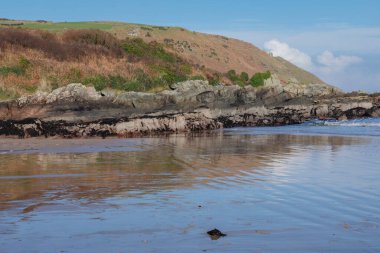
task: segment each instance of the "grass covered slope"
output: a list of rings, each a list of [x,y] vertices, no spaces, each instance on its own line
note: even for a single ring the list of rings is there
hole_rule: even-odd
[[[212,84],[220,82],[259,86],[262,82],[259,77],[264,77],[266,73],[276,74],[283,83],[287,83],[290,78],[295,78],[302,83],[323,83],[318,78],[280,58],[272,57],[251,44],[221,36],[210,35],[188,31],[182,28],[152,26],[113,22],[72,22],[54,23],[43,21],[26,21],[0,20],[0,99],[15,97],[38,90],[47,90],[74,82],[79,82],[89,85],[93,85],[99,90],[107,87],[120,90],[147,91],[155,91],[164,89],[174,82],[192,79],[208,79]]]
[[[99,90],[107,88],[128,91],[151,91],[157,89],[162,89],[175,82],[191,79],[197,72],[195,67],[175,54],[167,51],[158,43],[146,43],[138,38],[119,40],[109,33],[93,29],[69,30],[58,34],[37,30],[8,28],[0,30],[0,48],[2,52],[0,56],[0,78],[3,96],[12,94],[12,89],[15,95],[40,90],[50,90],[69,83],[80,82],[89,85],[93,85]]]

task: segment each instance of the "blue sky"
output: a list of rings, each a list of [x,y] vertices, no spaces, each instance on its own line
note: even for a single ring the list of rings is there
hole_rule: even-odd
[[[170,0],[140,0],[76,1],[72,0],[58,1],[36,0],[32,1],[18,0],[16,1],[2,1],[0,11],[0,17],[31,20],[42,19],[57,21],[109,20],[162,25],[182,26],[191,30],[227,35],[251,42],[263,49],[279,55],[316,74],[327,82],[338,86],[346,90],[361,89],[380,92],[380,0],[274,0],[194,0],[190,1]]]

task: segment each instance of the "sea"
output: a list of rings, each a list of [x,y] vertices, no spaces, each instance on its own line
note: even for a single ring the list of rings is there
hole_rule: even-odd
[[[298,125],[274,127],[235,128],[199,133],[187,133],[134,138],[79,139],[41,138],[20,139],[0,138],[0,253],[58,252],[92,253],[155,252],[279,252],[283,253],[310,252],[380,252],[380,117],[345,121],[313,121]],[[216,228],[226,235],[218,238],[210,237],[207,232]]]

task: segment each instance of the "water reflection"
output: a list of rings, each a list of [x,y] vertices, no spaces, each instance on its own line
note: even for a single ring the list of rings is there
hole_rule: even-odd
[[[75,141],[67,140],[67,148],[63,140],[55,140],[61,144],[58,149],[54,144],[54,140],[49,141],[51,147],[46,152],[46,147],[37,145],[42,140],[23,140],[23,145],[29,146],[20,155],[20,147],[13,147],[14,154],[0,154],[0,211],[15,207],[26,212],[31,212],[39,207],[58,200],[67,199],[93,202],[110,197],[134,194],[143,194],[170,189],[177,189],[206,186],[213,187],[222,187],[234,184],[254,183],[260,181],[274,180],[276,174],[273,170],[280,170],[281,164],[285,165],[289,158],[299,156],[312,149],[330,150],[332,154],[342,146],[365,144],[368,140],[363,138],[336,136],[268,135],[225,135],[221,133],[198,135],[176,135],[165,137],[130,140],[116,139],[105,140],[101,142],[92,140],[80,140],[82,148],[80,153],[66,153],[72,146],[77,147]],[[8,146],[20,142],[17,140],[8,140]],[[278,171],[277,176],[283,172]],[[43,151],[48,153],[37,153]],[[99,152],[90,152],[94,150]]]
[[[98,253],[109,252],[247,252],[253,250],[260,252],[360,252],[367,248],[369,252],[378,252],[380,248],[378,240],[380,233],[380,190],[378,181],[380,177],[379,138],[319,135],[313,136],[270,133],[257,135],[237,133],[216,132],[199,135],[174,135],[163,137],[135,139],[79,140],[54,140],[50,139],[6,140],[0,142],[0,210],[0,252],[16,253],[31,252],[47,253],[54,252]],[[211,241],[205,231],[217,228],[228,235],[217,241]]]

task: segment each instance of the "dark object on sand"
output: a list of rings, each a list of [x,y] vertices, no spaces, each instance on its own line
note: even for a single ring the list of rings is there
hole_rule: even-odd
[[[221,237],[227,236],[227,235],[223,233],[219,230],[218,229],[214,229],[212,230],[207,232],[207,233],[210,237],[213,240],[217,240]]]

